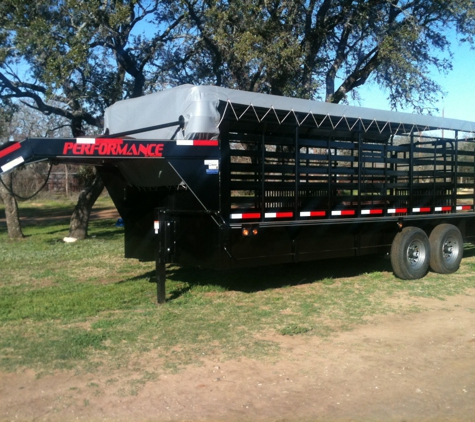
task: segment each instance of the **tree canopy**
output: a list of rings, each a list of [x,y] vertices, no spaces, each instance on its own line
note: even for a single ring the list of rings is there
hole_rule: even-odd
[[[148,1],[132,0],[128,1],[26,0],[5,0],[0,5],[0,97],[5,101],[30,98],[39,110],[47,114],[58,114],[71,120],[73,133],[81,133],[83,124],[101,128],[104,109],[119,99],[143,95],[146,85],[153,79],[153,75],[146,75],[145,67],[156,60],[165,44],[173,39],[172,30],[184,18],[175,9],[174,2],[163,0]],[[146,38],[137,28],[141,25],[152,34]]]
[[[433,103],[444,89],[431,78],[431,72],[448,72],[451,68],[450,41],[457,36],[459,41],[473,43],[475,4],[470,0],[450,1],[407,0],[399,1],[361,0],[357,1],[345,0],[260,0],[212,1],[184,0],[189,16],[189,23],[199,36],[189,42],[187,49],[192,65],[186,64],[177,73],[176,82],[200,80],[204,77],[219,84],[249,90],[324,100],[337,103],[345,100],[349,94],[357,95],[357,88],[370,81],[387,90],[392,107],[407,107],[419,108],[424,104]]]
[[[472,43],[475,30],[475,6],[472,0],[441,1],[437,0],[236,0],[87,0],[3,0],[0,7],[0,97],[3,101],[30,98],[39,110],[60,115],[70,120],[74,132],[80,132],[84,123],[100,128],[103,109],[117,100],[184,83],[213,84],[247,90],[318,99],[338,103],[358,94],[358,87],[370,81],[387,90],[392,107],[412,107],[416,109],[436,101],[444,89],[430,76],[435,72],[448,72],[451,68],[451,41]]]

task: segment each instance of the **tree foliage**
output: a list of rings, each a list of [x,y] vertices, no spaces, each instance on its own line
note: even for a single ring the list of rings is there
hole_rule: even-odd
[[[158,0],[153,1],[127,0],[104,1],[100,0],[83,1],[69,0],[58,1],[48,0],[4,0],[0,5],[0,96],[4,99],[31,98],[38,109],[45,113],[64,116],[71,121],[74,134],[81,133],[83,123],[96,127],[102,127],[102,117],[105,107],[123,98],[143,95],[149,77],[144,68],[158,58],[164,45],[173,39],[172,31],[184,17],[174,12],[173,2]],[[154,30],[148,38],[138,32],[137,36],[133,31],[145,22]],[[161,24],[154,26],[153,21]]]
[[[434,72],[448,72],[451,68],[450,44],[455,40],[473,43],[475,7],[471,0],[234,0],[92,0],[87,2],[74,0],[4,0],[0,5],[0,99],[31,98],[39,110],[64,116],[72,122],[75,132],[81,132],[82,122],[100,128],[103,109],[121,98],[134,97],[171,85],[186,83],[206,83],[255,91],[337,102],[345,101],[348,95],[358,95],[357,88],[370,81],[386,89],[393,108],[411,106],[417,109],[437,100],[443,88],[433,80]]]
[[[369,0],[239,0],[235,1],[183,0],[188,10],[190,24],[197,34],[196,38],[190,41],[186,49],[190,61],[176,73],[175,82],[202,80],[213,80],[218,84],[249,90],[319,99],[337,103],[345,100],[349,94],[357,95],[357,88],[370,81],[387,90],[392,108],[412,106],[417,109],[436,101],[443,88],[433,80],[434,72],[448,72],[451,68],[450,43],[457,35],[460,41],[473,43],[475,4],[469,0],[444,1],[414,0],[393,1]]]

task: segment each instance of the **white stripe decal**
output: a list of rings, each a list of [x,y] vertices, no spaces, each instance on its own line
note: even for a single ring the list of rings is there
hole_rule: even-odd
[[[78,144],[95,144],[96,142],[96,138],[76,138],[77,145]]]
[[[24,158],[21,156],[20,156],[6,164],[1,167],[2,171],[5,172],[12,169],[17,166],[23,163],[24,162]]]
[[[277,217],[277,213],[265,213],[265,218],[275,218]]]
[[[193,146],[193,140],[177,140],[176,143],[176,145],[189,146]]]
[[[231,214],[231,219],[240,219],[244,218],[242,216],[242,214]]]

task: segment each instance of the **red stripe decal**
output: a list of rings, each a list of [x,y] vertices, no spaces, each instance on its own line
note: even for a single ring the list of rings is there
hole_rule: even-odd
[[[423,207],[425,208],[420,208],[420,212],[426,213],[427,212],[431,212],[431,208],[429,207]]]
[[[123,144],[123,139],[117,138],[96,138],[96,143],[101,144]]]
[[[277,212],[276,214],[276,218],[289,218],[293,217],[293,212]]]
[[[260,213],[243,213],[242,215],[242,219],[257,219],[261,217]]]
[[[355,215],[355,210],[342,210],[341,213],[342,216],[351,215]]]
[[[4,149],[5,150],[0,151],[0,158],[2,158],[7,155],[21,148],[21,146],[19,142],[15,142],[15,143]]]
[[[218,141],[216,140],[193,140],[193,146],[218,146]]]

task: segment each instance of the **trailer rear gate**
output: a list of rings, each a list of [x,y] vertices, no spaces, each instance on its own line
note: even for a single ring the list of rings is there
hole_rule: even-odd
[[[407,279],[423,277],[430,265],[434,271],[447,273],[457,270],[465,242],[475,239],[474,188],[474,123],[457,120],[375,110],[229,90],[224,88],[183,86],[140,98],[119,102],[105,112],[106,135],[100,138],[56,139],[34,139],[0,150],[0,163],[3,172],[23,163],[47,159],[63,162],[76,162],[96,165],[125,223],[125,256],[157,262],[159,301],[164,301],[165,264],[171,262],[215,268],[227,268],[352,256],[389,252],[396,276]]]

